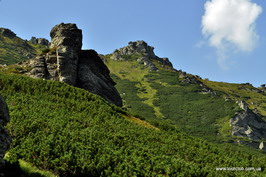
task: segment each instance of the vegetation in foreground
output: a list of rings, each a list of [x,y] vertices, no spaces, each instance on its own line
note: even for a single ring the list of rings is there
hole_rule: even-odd
[[[266,172],[266,157],[263,153],[240,147],[235,147],[228,144],[219,145],[210,143],[204,140],[190,136],[171,126],[158,123],[157,129],[144,127],[124,118],[130,116],[120,108],[110,105],[99,97],[81,89],[75,88],[63,83],[33,79],[21,76],[0,74],[0,93],[6,100],[9,105],[11,120],[7,127],[13,138],[13,143],[9,153],[9,162],[14,163],[21,159],[31,163],[39,168],[48,170],[60,176],[263,176]],[[261,171],[215,171],[219,167],[248,167],[261,168]]]

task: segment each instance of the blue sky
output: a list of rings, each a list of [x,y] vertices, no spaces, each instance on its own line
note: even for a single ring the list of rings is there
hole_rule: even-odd
[[[156,55],[160,57],[168,57],[176,69],[181,69],[189,73],[199,75],[203,78],[208,78],[211,80],[238,83],[251,83],[255,86],[266,83],[265,71],[266,61],[265,48],[266,50],[266,2],[262,0],[222,0],[232,4],[230,1],[240,4],[232,5],[231,8],[222,9],[221,0],[209,0],[214,6],[208,9],[209,13],[213,9],[221,14],[210,15],[218,18],[213,20],[218,23],[209,23],[203,24],[202,19],[208,10],[204,6],[207,1],[201,0],[164,0],[136,0],[132,1],[118,0],[99,0],[95,1],[87,0],[48,0],[44,1],[28,0],[0,0],[0,27],[5,27],[11,29],[20,37],[24,39],[29,39],[33,36],[46,38],[50,40],[49,33],[52,27],[57,24],[62,22],[69,23],[76,23],[79,28],[83,30],[83,48],[88,49],[95,49],[98,53],[105,54],[111,53],[116,49],[125,46],[129,41],[142,40],[146,41],[149,45],[154,46]],[[255,15],[248,32],[241,30],[246,25],[248,20],[242,19],[243,24],[240,17],[248,18],[250,14],[253,3],[257,4],[259,8],[255,7]],[[222,37],[216,44],[209,41],[218,36]],[[244,4],[244,10],[239,11],[241,3]],[[206,29],[204,35],[201,28],[205,25]],[[233,26],[240,23],[240,26]]]

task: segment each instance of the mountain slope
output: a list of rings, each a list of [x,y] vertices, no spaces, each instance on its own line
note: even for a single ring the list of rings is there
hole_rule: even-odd
[[[0,74],[0,93],[6,100],[10,110],[11,121],[7,127],[13,139],[11,148],[6,159],[11,163],[15,163],[21,159],[31,163],[41,169],[48,170],[60,176],[263,176],[266,172],[266,157],[264,153],[244,146],[236,146],[226,143],[235,139],[231,135],[230,119],[250,114],[258,120],[265,113],[263,89],[257,89],[255,94],[251,94],[255,88],[249,86],[244,88],[245,92],[234,91],[240,89],[228,88],[222,84],[208,81],[173,68],[171,62],[166,58],[160,58],[153,53],[153,48],[143,41],[129,42],[129,46],[116,50],[112,55],[100,56],[108,66],[124,100],[124,105],[130,112],[110,104],[102,98],[84,90],[59,82],[40,79],[34,79],[19,75],[31,70],[30,66],[15,65],[1,66],[1,71],[8,74]],[[16,41],[14,34],[6,31],[5,38]],[[245,107],[245,100],[253,111]],[[244,110],[235,102],[240,101]],[[47,50],[48,56],[53,50]],[[15,48],[16,44],[9,44]],[[259,110],[255,115],[255,108]],[[236,169],[229,169],[225,167],[231,167]],[[14,53],[20,54],[18,50]],[[146,119],[149,123],[142,119]]]
[[[35,44],[34,44],[28,41],[22,39],[16,36],[16,34],[10,30],[5,28],[0,28],[0,64],[12,64],[31,58],[40,53],[42,53],[40,52],[48,46],[43,45]]]
[[[11,121],[7,127],[13,138],[12,147],[9,152],[11,161],[22,159],[31,162],[40,168],[47,169],[61,176],[166,176],[260,176],[265,174],[266,155],[243,147],[239,149],[230,145],[217,145],[198,138],[192,137],[179,131],[173,127],[162,124],[158,126],[160,130],[139,125],[124,118],[130,116],[120,108],[109,104],[98,96],[92,94],[84,90],[76,88],[60,82],[35,79],[14,75],[6,75],[0,74],[0,93],[6,100],[9,106]],[[218,167],[253,167],[257,170],[245,171],[216,171]]]
[[[155,124],[159,122],[176,125],[179,129],[193,135],[206,138],[205,139],[217,142],[236,142],[242,144],[247,144],[260,149],[266,149],[266,124],[265,120],[266,112],[266,107],[265,86],[260,88],[255,88],[248,84],[231,84],[214,82],[202,79],[198,76],[191,75],[181,70],[175,70],[168,58],[161,58],[155,55],[152,47],[143,41],[138,41],[134,42],[129,42],[128,46],[115,50],[112,54],[104,56],[100,56],[111,71],[111,74],[124,101],[123,105],[133,114],[137,117],[142,117]],[[32,65],[30,60],[19,65],[1,66],[0,71],[4,73],[28,73],[43,74],[35,71],[39,70],[47,72],[47,68],[40,68],[40,66],[47,66],[49,71],[57,76],[56,71],[52,68],[61,68],[56,65],[55,54],[49,55],[53,51],[51,48],[49,52],[34,60],[36,66]],[[248,109],[242,110],[238,103],[243,103],[248,105]],[[89,82],[91,90],[97,88],[93,84],[96,79],[92,79],[93,82]],[[7,37],[12,38],[13,34],[9,32]],[[98,90],[105,90],[109,93],[108,89],[95,89]],[[50,62],[42,63],[46,60]],[[91,78],[85,74],[86,78]],[[92,65],[90,68],[95,69]],[[69,71],[64,73],[70,74]],[[39,60],[43,62],[35,62]],[[119,104],[121,106],[121,98]]]
[[[117,84],[117,88],[124,100],[125,107],[129,109],[131,113],[144,117],[151,122],[155,120],[177,125],[182,130],[192,135],[203,137],[211,141],[222,142],[235,141],[235,137],[231,136],[232,132],[232,126],[230,123],[231,118],[237,116],[241,109],[236,102],[243,101],[247,101],[251,110],[257,109],[262,120],[265,115],[266,107],[266,97],[263,90],[255,88],[249,85],[229,84],[223,84],[202,79],[198,76],[195,76],[182,71],[173,69],[171,64],[162,62],[162,60],[153,53],[153,48],[149,46],[143,41],[136,42],[132,42],[127,46],[117,50],[113,54],[102,56],[106,64],[110,70],[113,78]],[[260,137],[259,143],[266,140]],[[261,130],[266,134],[266,127]],[[242,87],[242,89],[236,89],[236,87]],[[143,57],[146,58],[143,63]]]
[[[206,80],[201,80],[202,82],[210,88],[216,91],[219,91],[223,93],[225,98],[228,99],[239,100],[243,100],[247,103],[250,108],[254,110],[258,113],[262,115],[266,116],[266,90],[265,85],[260,86],[262,87],[256,88],[252,86],[252,85],[248,83],[238,84],[227,83],[221,82],[215,82],[211,81],[204,79]]]

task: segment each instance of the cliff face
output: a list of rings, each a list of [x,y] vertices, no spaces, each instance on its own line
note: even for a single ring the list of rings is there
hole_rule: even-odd
[[[112,79],[109,74],[110,74],[110,71],[99,57],[97,53],[93,50],[82,50],[81,53],[79,60],[77,78],[77,83],[78,87],[88,90],[93,93],[95,93],[106,99],[106,100],[119,106],[122,106],[122,100],[118,92],[114,86],[116,84]]]
[[[50,35],[52,39],[51,44],[51,48],[56,50],[57,68],[59,81],[65,82],[71,85],[75,85],[76,84],[77,76],[77,72],[79,56],[81,51],[82,43],[82,31],[74,24],[60,24],[58,25],[57,25],[51,30]]]
[[[246,144],[248,145],[262,150],[266,150],[265,142],[266,138],[266,122],[261,118],[262,117],[251,110],[250,110],[245,102],[242,101],[238,102],[239,105],[242,110],[234,117],[230,120],[230,123],[232,127],[232,135],[235,136],[245,138],[249,140],[250,141],[238,141],[238,143],[242,144]]]
[[[109,75],[110,72],[96,52],[92,50],[81,50],[82,44],[82,31],[74,24],[66,24],[62,23],[62,24],[57,25],[51,30],[50,35],[52,40],[51,41],[50,51],[47,53],[39,56],[32,60],[27,61],[21,64],[23,65],[32,68],[29,72],[25,73],[34,78],[38,78],[61,81],[66,83],[89,91],[95,94],[99,95],[108,101],[118,106],[122,106],[122,101],[120,96],[118,92],[114,86],[115,82],[111,78]]]
[[[5,154],[5,153],[8,149],[11,142],[11,139],[4,126],[9,122],[10,118],[9,119],[9,114],[7,106],[3,98],[0,95],[0,169],[3,167],[4,163],[3,158]],[[0,171],[0,176],[1,174],[1,170]]]

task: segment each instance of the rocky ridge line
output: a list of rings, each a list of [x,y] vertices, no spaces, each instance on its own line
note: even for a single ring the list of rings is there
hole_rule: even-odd
[[[151,70],[149,71],[157,71],[158,69],[152,61],[152,59],[156,60],[161,63],[162,68],[163,67],[166,67],[172,69],[173,69],[173,65],[172,64],[169,60],[168,58],[161,58],[155,55],[153,49],[154,51],[154,47],[149,46],[145,41],[141,40],[140,41],[130,42],[129,41],[128,46],[118,49],[113,52],[111,56],[111,59],[116,60],[126,60],[127,56],[133,55],[136,54],[140,56],[137,59],[138,62],[146,66]]]
[[[121,48],[116,50],[112,53],[110,58],[114,60],[128,60],[129,56],[138,56],[135,59],[141,64],[142,64],[148,67],[150,71],[157,71],[159,70],[155,65],[152,60],[157,60],[161,65],[161,67],[177,72],[179,74],[179,78],[183,80],[181,81],[186,84],[198,84],[202,89],[202,93],[205,94],[210,94],[214,96],[218,95],[211,89],[205,85],[200,81],[201,78],[197,75],[195,76],[191,74],[186,74],[188,73],[181,71],[183,70],[178,70],[174,69],[172,64],[169,60],[168,58],[161,58],[155,55],[154,51],[154,47],[149,46],[145,41],[141,40],[133,42],[128,42],[128,46]]]

